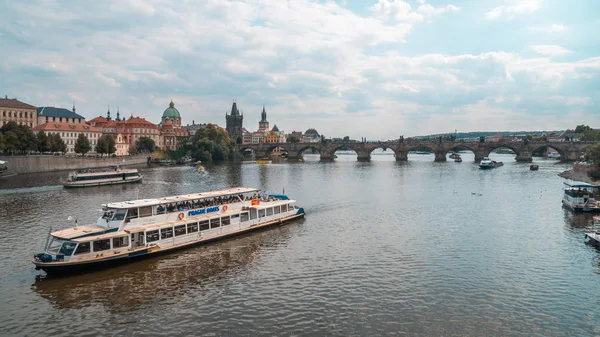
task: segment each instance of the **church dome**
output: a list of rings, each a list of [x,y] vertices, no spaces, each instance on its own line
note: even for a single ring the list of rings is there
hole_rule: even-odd
[[[169,105],[169,108],[166,109],[163,114],[163,120],[166,118],[181,118],[180,115],[179,111],[175,108],[174,109],[174,104],[172,100]]]
[[[319,137],[319,133],[313,128],[309,128],[305,133],[305,136],[309,136],[314,138]]]

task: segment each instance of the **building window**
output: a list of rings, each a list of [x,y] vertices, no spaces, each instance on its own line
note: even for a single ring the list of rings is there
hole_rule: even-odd
[[[55,122],[56,121],[56,117],[53,117],[52,121]]]
[[[28,118],[34,118],[32,116],[32,112],[30,112],[30,117]]]
[[[47,115],[45,118],[45,121],[46,123],[49,122],[49,119]]]

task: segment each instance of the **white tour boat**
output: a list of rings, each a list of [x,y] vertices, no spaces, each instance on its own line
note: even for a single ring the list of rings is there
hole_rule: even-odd
[[[480,169],[489,169],[497,167],[503,166],[503,162],[500,161],[496,161],[492,160],[488,157],[484,157],[481,161],[479,165]]]
[[[599,187],[594,185],[583,182],[569,181],[564,183],[565,184],[564,193],[562,201],[563,205],[574,212],[595,212],[600,211],[600,202],[595,199],[595,195],[597,195],[599,191]]]
[[[74,227],[53,232],[49,234],[43,253],[35,254],[33,261],[37,268],[50,273],[70,272],[80,270],[93,270],[148,256],[152,256],[182,248],[204,243],[278,224],[304,216],[304,210],[294,205],[295,201],[282,194],[261,195],[259,189],[239,187],[224,190],[165,197],[103,204],[104,214],[98,219],[96,224]]]
[[[548,158],[551,159],[560,159],[561,155],[557,152],[549,152],[547,155]]]
[[[588,243],[592,244],[596,246],[600,246],[600,216],[594,216],[593,219],[592,227],[592,231],[589,232],[585,234],[586,243]]]
[[[117,166],[113,166],[106,169],[88,169],[76,171],[70,173],[67,180],[63,182],[63,187],[83,187],[107,185],[120,184],[126,183],[141,182],[143,176],[139,173],[137,169],[122,169]]]

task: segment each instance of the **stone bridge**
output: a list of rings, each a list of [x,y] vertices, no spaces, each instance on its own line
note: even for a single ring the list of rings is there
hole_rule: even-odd
[[[334,159],[334,153],[338,150],[345,147],[357,152],[358,161],[370,161],[371,153],[376,149],[389,149],[394,152],[396,161],[407,161],[409,151],[420,149],[427,149],[434,153],[436,162],[446,161],[446,154],[451,151],[470,150],[475,154],[475,161],[479,161],[490,154],[494,150],[500,148],[508,148],[515,152],[517,162],[532,162],[532,153],[542,148],[552,148],[560,154],[563,161],[577,161],[588,147],[596,143],[593,142],[551,142],[534,140],[530,141],[501,141],[497,142],[451,141],[432,139],[422,140],[404,140],[369,142],[337,142],[315,143],[275,143],[241,144],[236,145],[238,152],[242,153],[247,150],[252,150],[257,157],[268,157],[277,146],[287,151],[290,159],[300,158],[304,151],[311,149],[319,152],[322,161],[330,161]]]

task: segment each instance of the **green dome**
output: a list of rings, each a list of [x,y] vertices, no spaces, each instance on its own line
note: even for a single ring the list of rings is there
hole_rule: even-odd
[[[174,107],[174,103],[171,101],[169,105],[169,108],[166,109],[163,114],[163,120],[165,117],[170,118],[181,118],[180,115],[179,111],[175,108]]]

